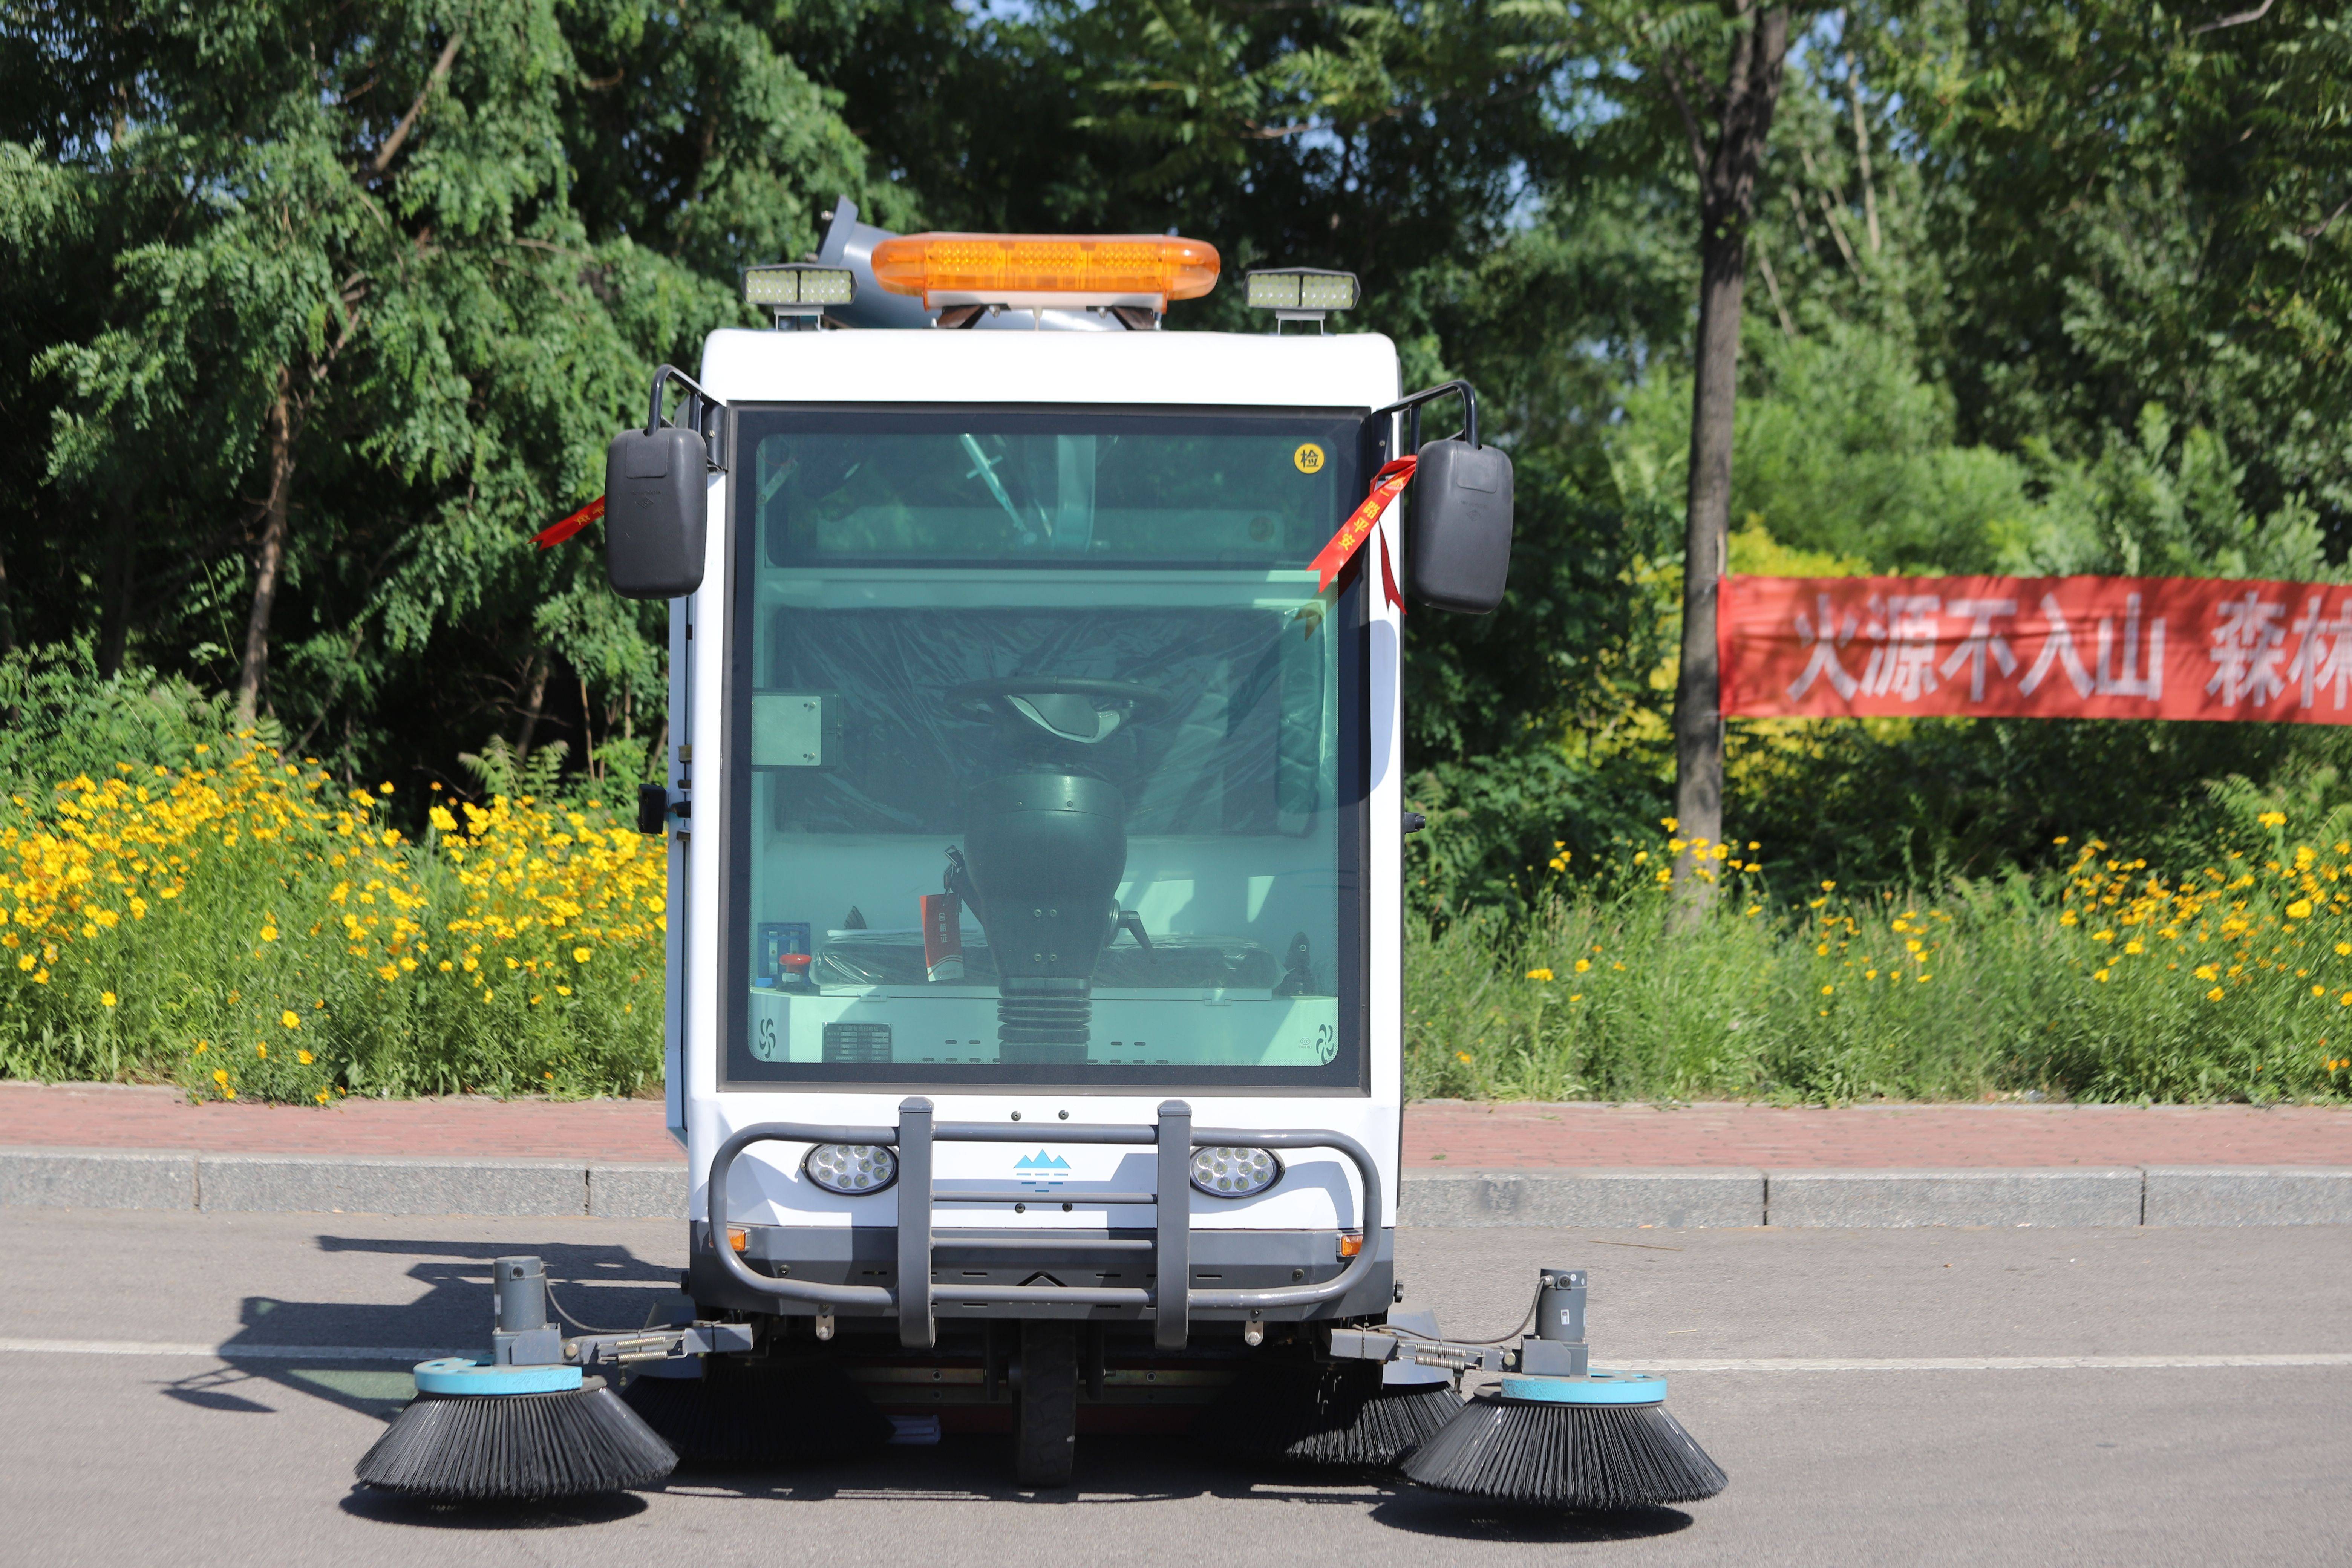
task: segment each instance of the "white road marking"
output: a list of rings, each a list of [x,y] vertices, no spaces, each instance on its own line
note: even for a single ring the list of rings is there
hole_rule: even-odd
[[[434,1348],[175,1343],[151,1342],[0,1338],[0,1353],[64,1354],[276,1360],[364,1361],[409,1363],[470,1352]]]
[[[1741,1372],[1772,1373],[2220,1369],[2230,1368],[2318,1368],[2352,1366],[2352,1352],[2293,1352],[2284,1353],[1867,1358],[1693,1358],[1633,1359],[1624,1363],[1634,1370],[1665,1373]]]
[[[2287,1352],[2282,1353],[1865,1358],[1630,1358],[1622,1363],[1634,1370],[1673,1373],[1784,1373],[2318,1368],[2352,1367],[2352,1352]],[[353,1361],[407,1363],[472,1352],[444,1348],[176,1343],[153,1342],[0,1338],[0,1353],[83,1354],[237,1360]]]

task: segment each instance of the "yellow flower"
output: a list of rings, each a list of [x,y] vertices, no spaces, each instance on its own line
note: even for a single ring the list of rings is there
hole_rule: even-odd
[[[301,1018],[294,1011],[288,1009],[281,1012],[280,1020],[282,1026],[289,1030],[299,1029],[301,1026]]]
[[[1580,957],[1573,964],[1574,972],[1580,974],[1590,972],[1591,967],[1590,961]]]
[[[590,961],[591,955],[590,950],[585,947],[575,947],[572,952],[572,955],[576,963],[584,964]]]
[[[108,1008],[115,1007],[118,1004],[118,999],[116,994],[110,991],[102,991],[101,995],[101,1004]]]
[[[2124,950],[2126,954],[2139,954],[2145,952],[2143,943],[2139,940],[2134,939],[2126,942]]]
[[[200,1039],[195,1044],[194,1047],[194,1054],[205,1054],[210,1049],[208,1041]]]
[[[1528,980],[1545,983],[1550,982],[1554,977],[1553,971],[1548,967],[1528,970],[1526,976]]]
[[[257,1043],[257,1057],[262,1059],[267,1059],[267,1044]]]
[[[303,1066],[312,1065],[315,1059],[313,1054],[306,1049],[299,1049],[298,1054],[298,1062]]]
[[[2272,811],[2259,814],[2256,819],[2260,825],[2274,828],[2283,826],[2286,820],[2284,814],[2277,811]]]
[[[2093,977],[2095,981],[2103,984],[2108,981],[2110,974],[2109,969],[2102,968],[2095,973]]]
[[[2210,1001],[2219,1001],[2224,998],[2224,990],[2217,985],[2207,993],[2207,999]]]
[[[1660,819],[1663,827],[1670,834],[1675,833],[1679,826],[1678,817],[1669,816]]]
[[[1458,1051],[1454,1054],[1459,1061],[1466,1064],[1472,1062],[1473,1058],[1470,1053]]]
[[[1826,984],[1822,987],[1821,994],[1824,995],[1829,995],[1832,994],[1834,990],[1834,985],[1831,984]]]
[[[279,935],[278,928],[274,925],[265,925],[260,931],[260,939],[265,942],[271,942],[277,941]]]
[[[2313,912],[2313,906],[2308,900],[2299,900],[2288,904],[2286,913],[2290,919],[2309,919]]]
[[[330,1089],[322,1089],[313,1097],[316,1102],[321,1105],[327,1104],[331,1097]]]
[[[215,1069],[212,1076],[216,1084],[226,1086],[228,1081],[228,1072],[225,1069]]]

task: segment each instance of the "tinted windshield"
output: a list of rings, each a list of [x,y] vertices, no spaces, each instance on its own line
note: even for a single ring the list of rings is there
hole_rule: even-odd
[[[1345,628],[1361,618],[1355,593],[1319,596],[1305,563],[1336,527],[1360,481],[1350,416],[744,412],[738,416],[728,826],[736,947],[727,1076],[735,1082],[1354,1085],[1361,1077],[1358,1019],[1339,999],[1360,993],[1359,721],[1344,716],[1361,699]]]

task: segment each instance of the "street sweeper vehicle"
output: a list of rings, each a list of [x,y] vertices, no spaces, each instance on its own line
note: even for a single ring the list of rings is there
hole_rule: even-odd
[[[749,269],[744,288],[777,328],[713,332],[692,375],[664,366],[645,423],[613,443],[602,514],[612,584],[670,605],[671,747],[639,825],[668,840],[667,1117],[688,1154],[688,1263],[675,1303],[637,1332],[565,1332],[535,1258],[499,1259],[491,1355],[421,1366],[418,1398],[359,1467],[363,1483],[428,1498],[541,1496],[651,1483],[677,1462],[766,1465],[948,1432],[1003,1432],[1022,1485],[1066,1485],[1082,1434],[1186,1429],[1234,1460],[1387,1466],[1451,1491],[1564,1507],[1622,1507],[1712,1496],[1724,1476],[1663,1409],[1664,1382],[1590,1364],[1580,1270],[1536,1267],[1531,1332],[1471,1344],[1397,1307],[1403,836],[1400,679],[1405,604],[1483,615],[1501,602],[1510,552],[1513,473],[1461,381],[1406,395],[1390,340],[1324,328],[1358,300],[1354,277],[1297,268],[1250,272],[1244,285],[1267,331],[1162,331],[1165,312],[1218,282],[1218,253],[1188,238],[885,234],[841,202],[812,260]],[[1465,1373],[1502,1378],[1465,1403]]]

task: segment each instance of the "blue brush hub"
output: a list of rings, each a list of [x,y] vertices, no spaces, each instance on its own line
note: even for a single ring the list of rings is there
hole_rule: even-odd
[[[453,1356],[418,1363],[413,1370],[415,1384],[420,1394],[470,1396],[557,1393],[580,1390],[583,1382],[583,1372],[576,1366],[549,1365],[501,1365]]]
[[[1509,1374],[1502,1376],[1500,1393],[1504,1399],[1518,1403],[1581,1405],[1650,1405],[1663,1403],[1666,1394],[1666,1380],[1662,1376],[1636,1372],[1593,1369],[1585,1376]]]

